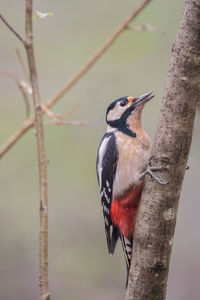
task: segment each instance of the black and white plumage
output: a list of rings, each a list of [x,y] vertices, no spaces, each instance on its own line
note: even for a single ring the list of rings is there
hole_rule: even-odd
[[[108,108],[106,114],[107,130],[100,143],[98,151],[96,167],[100,191],[105,227],[105,231],[107,240],[108,252],[113,255],[118,238],[121,239],[122,245],[127,267],[127,275],[129,271],[132,252],[132,247],[134,227],[134,222],[141,194],[142,187],[141,174],[146,168],[148,160],[150,156],[150,149],[151,149],[149,137],[141,127],[141,115],[144,104],[153,97],[153,93],[148,93],[138,98],[131,97],[123,97],[116,100],[111,103]]]
[[[108,251],[113,254],[117,240],[119,236],[119,232],[117,228],[113,225],[112,236],[111,235],[110,229],[112,225],[110,211],[112,199],[113,188],[113,184],[115,176],[118,157],[118,153],[115,139],[115,135],[111,132],[105,134],[102,139],[99,147],[97,159],[97,172],[100,189],[101,200],[105,225],[105,230],[107,241]]]

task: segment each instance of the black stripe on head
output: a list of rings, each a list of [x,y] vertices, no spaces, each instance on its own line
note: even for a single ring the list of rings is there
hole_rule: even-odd
[[[118,130],[131,137],[136,137],[136,133],[132,132],[128,127],[126,122],[127,120],[127,119],[133,110],[130,106],[122,115],[119,119],[112,121],[107,121],[107,124],[114,128],[117,128]]]
[[[116,103],[122,101],[122,100],[126,100],[127,98],[127,96],[126,96],[119,98],[111,103],[108,107],[106,113],[106,117],[110,110],[111,110],[115,107]]]
[[[130,106],[121,116],[119,119],[112,121],[107,121],[107,125],[108,124],[112,127],[117,128],[121,128],[126,126],[126,121],[128,117],[131,113],[132,112],[132,108]]]

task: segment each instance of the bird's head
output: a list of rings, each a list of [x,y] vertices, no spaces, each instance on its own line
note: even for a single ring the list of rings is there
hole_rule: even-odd
[[[128,96],[120,98],[114,101],[108,106],[106,114],[106,120],[107,124],[113,128],[121,128],[128,125],[127,122],[131,119],[136,121],[140,121],[141,119],[141,114],[145,103],[146,103],[154,97],[154,93],[150,92],[138,97],[136,97]]]

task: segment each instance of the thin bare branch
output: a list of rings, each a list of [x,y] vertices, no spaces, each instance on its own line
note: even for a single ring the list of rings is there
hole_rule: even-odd
[[[45,122],[44,121],[44,125],[70,125],[79,126],[83,125],[94,124],[94,122],[85,121],[75,120],[71,121],[67,120],[64,121],[60,120],[59,122],[55,121],[47,122],[49,121]]]
[[[0,14],[0,18],[3,22],[11,31],[11,33],[12,31],[14,35],[24,44],[25,44],[25,41],[21,35],[17,32],[16,31],[6,20],[2,15],[3,14]]]
[[[26,0],[26,11],[25,9],[26,19],[25,25],[26,37],[25,48],[26,50],[31,83],[32,87],[32,92],[33,100],[35,111],[35,124],[37,145],[38,161],[39,176],[40,202],[40,221],[39,244],[39,254],[40,260],[39,264],[40,272],[39,276],[40,296],[40,300],[48,299],[50,300],[50,296],[48,284],[48,203],[47,180],[47,161],[46,156],[44,135],[43,114],[40,97],[39,89],[37,72],[34,53],[33,42],[32,17],[32,0]]]
[[[21,84],[18,85],[21,92],[22,93],[25,105],[25,110],[26,118],[27,120],[30,116],[30,107],[29,100],[27,94],[25,90]]]
[[[2,144],[1,149],[0,157],[1,157],[1,153],[6,154],[9,150],[25,132],[32,127],[33,127],[34,121],[34,117],[30,117],[32,118],[25,120],[23,124],[8,138],[4,144]]]
[[[151,0],[145,0],[139,4],[126,18],[119,27],[117,27],[115,31],[106,39],[102,46],[99,47],[92,56],[69,81],[50,99],[48,100],[46,106],[50,107],[56,103],[76,82],[81,78],[102,55],[111,45],[117,38],[127,27],[127,26],[144,8]]]
[[[31,85],[27,82],[22,80],[20,80],[20,84],[23,88],[28,94],[32,95],[32,89]]]
[[[16,54],[20,65],[24,73],[26,80],[29,81],[29,78],[25,64],[20,53],[19,49],[16,49]]]
[[[135,32],[159,32],[164,35],[165,34],[167,33],[165,32],[158,27],[149,23],[144,23],[141,25],[130,25],[130,23],[127,27],[127,29],[131,30]]]
[[[26,119],[29,119],[30,115],[30,105],[29,100],[27,95],[25,86],[28,85],[27,83],[22,80],[21,80],[14,74],[6,70],[0,70],[0,74],[1,72],[2,74],[7,76],[13,80],[17,85],[23,97],[25,106],[25,113]]]
[[[65,119],[70,117],[79,106],[81,104],[77,103],[72,106],[72,107],[67,113],[63,114],[57,114],[55,115],[61,119]]]
[[[41,104],[41,107],[43,111],[44,112],[51,118],[54,124],[59,124],[61,122],[59,118],[49,109],[47,108],[45,104]]]
[[[13,73],[9,71],[2,69],[0,69],[0,73],[14,80],[17,85],[19,81],[17,76]]]
[[[78,82],[78,81],[95,63],[104,53],[112,44],[119,35],[126,29],[128,24],[142,11],[151,0],[143,0],[132,12],[116,30],[114,31],[97,51],[95,51],[94,55],[88,60],[86,64],[82,66],[79,70],[55,95],[48,100],[46,104],[47,108],[51,108],[70,88]],[[0,148],[0,158],[4,157],[3,156],[7,151],[7,149]],[[30,127],[27,127],[23,132],[15,141],[16,143]],[[35,118],[33,116],[33,121],[32,126],[33,126]],[[5,142],[7,143],[10,138]]]
[[[78,106],[78,104],[74,105],[70,111],[65,114],[57,114],[53,113],[50,109],[49,110],[45,104],[41,104],[42,109],[44,113],[52,119],[52,122],[45,122],[45,125],[54,125],[52,124],[60,125],[73,124],[77,125],[76,123],[80,121],[64,121],[62,120],[70,116]],[[83,122],[81,120],[81,126]],[[84,123],[86,124],[85,120]]]

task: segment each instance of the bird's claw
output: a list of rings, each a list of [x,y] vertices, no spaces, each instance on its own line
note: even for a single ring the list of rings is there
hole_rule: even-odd
[[[152,167],[146,168],[148,169],[141,174],[141,178],[145,176],[147,174],[149,174],[152,181],[154,179],[156,181],[160,184],[163,185],[168,184],[168,182],[161,179],[153,173],[156,171],[167,170],[170,168],[167,166],[154,167],[150,166]]]
[[[153,168],[153,170],[152,170],[151,166],[148,170],[147,168],[147,174],[149,174],[152,181],[154,179],[156,181],[160,184],[163,185],[168,184],[168,182],[161,179],[153,173],[155,172],[153,171],[160,170],[162,169],[158,168],[160,169]]]

